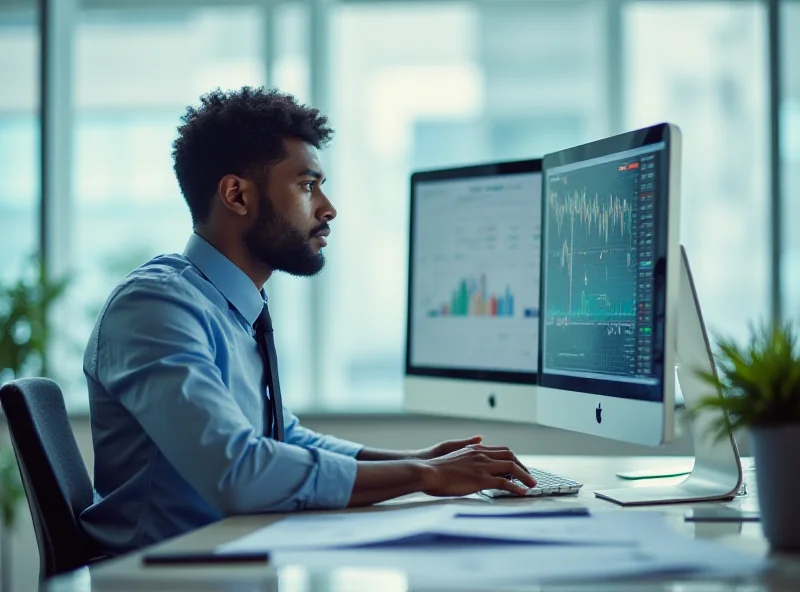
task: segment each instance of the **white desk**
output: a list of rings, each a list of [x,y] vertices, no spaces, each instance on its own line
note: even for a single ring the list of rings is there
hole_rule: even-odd
[[[276,569],[272,567],[144,567],[141,562],[141,551],[57,578],[48,583],[47,592],[65,592],[141,590],[214,590],[302,592],[377,591],[398,592],[407,590],[403,574],[389,569],[384,571],[349,569],[345,566],[333,571],[312,572],[301,565]],[[582,505],[594,508],[618,507],[593,497],[594,489],[637,484],[618,480],[615,471],[655,468],[681,459],[661,457],[600,457],[536,456],[520,458],[528,465],[560,473],[583,482],[585,486],[579,496],[506,500],[512,503]],[[775,570],[755,578],[714,584],[706,580],[664,577],[601,583],[597,582],[584,586],[569,585],[569,589],[598,590],[668,590],[685,592],[734,589],[723,584],[744,584],[747,590],[800,590],[800,555],[771,555]],[[770,554],[759,523],[686,523],[683,514],[696,503],[646,507],[664,512],[675,529],[699,538],[713,539],[744,552],[761,556]],[[203,550],[240,537],[280,519],[283,515],[248,515],[230,518],[159,545],[160,549]],[[745,474],[749,495],[733,500],[729,505],[750,509],[756,509],[754,473],[747,468]],[[426,496],[409,496],[389,504],[403,504],[433,500]],[[453,499],[443,503],[476,503],[476,499]],[[620,508],[620,512],[636,512],[643,508]],[[489,501],[479,497],[479,503],[503,503]],[[540,586],[532,585],[532,590],[542,590]],[[547,585],[548,590],[559,587]]]

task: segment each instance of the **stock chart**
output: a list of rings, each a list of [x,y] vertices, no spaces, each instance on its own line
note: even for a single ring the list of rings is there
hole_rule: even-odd
[[[545,308],[546,341],[545,352],[547,366],[556,369],[620,375],[632,375],[637,373],[637,324],[641,295],[636,289],[643,269],[652,264],[652,258],[643,257],[638,244],[641,201],[640,189],[641,163],[636,159],[604,163],[563,173],[548,180],[546,249]]]

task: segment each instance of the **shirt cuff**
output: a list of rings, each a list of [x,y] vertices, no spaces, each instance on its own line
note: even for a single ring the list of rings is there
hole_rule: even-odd
[[[357,463],[354,458],[335,452],[317,448],[308,450],[315,458],[317,467],[313,499],[308,505],[308,509],[337,509],[347,507],[350,499],[355,482],[357,470]]]
[[[353,458],[355,458],[364,447],[364,445],[330,436],[326,436],[326,441],[324,446],[325,450]]]

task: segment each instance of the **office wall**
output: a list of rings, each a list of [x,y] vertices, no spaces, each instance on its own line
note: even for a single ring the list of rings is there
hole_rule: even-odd
[[[483,435],[488,444],[506,444],[520,454],[590,454],[595,455],[692,454],[692,445],[684,433],[673,443],[657,450],[544,427],[517,424],[491,423],[468,420],[398,415],[325,415],[309,415],[302,418],[305,425],[316,430],[382,448],[410,449],[433,444],[444,439],[459,438],[479,434]],[[18,521],[13,535],[12,554],[13,591],[35,590],[38,574],[39,557],[28,507],[23,504],[20,508]],[[91,473],[93,465],[91,435],[88,417],[74,417],[72,423],[78,446]],[[4,421],[0,424],[0,442],[8,443],[7,427]]]

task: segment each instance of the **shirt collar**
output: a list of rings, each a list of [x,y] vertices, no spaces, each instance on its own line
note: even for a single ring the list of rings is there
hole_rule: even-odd
[[[255,323],[265,304],[266,296],[262,290],[258,290],[252,281],[241,269],[204,239],[194,232],[189,239],[184,251],[184,255],[217,289],[226,299],[245,319],[251,326]]]

